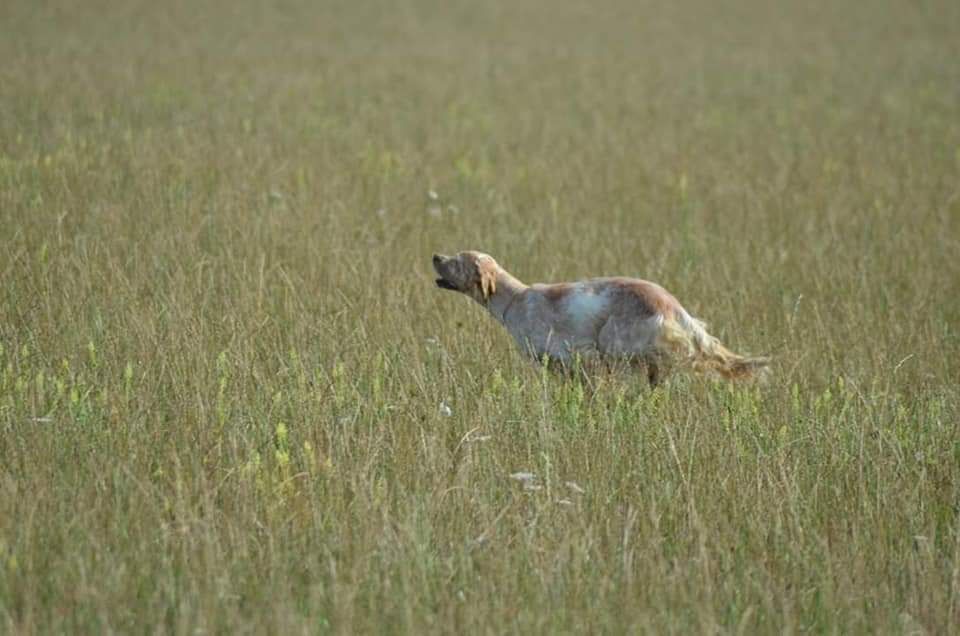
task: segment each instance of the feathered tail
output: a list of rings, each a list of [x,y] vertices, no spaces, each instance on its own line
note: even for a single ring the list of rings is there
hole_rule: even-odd
[[[669,319],[665,318],[661,326],[660,335],[661,345],[686,357],[695,371],[716,373],[729,380],[740,380],[764,377],[768,371],[771,358],[743,356],[728,350],[718,339],[707,332],[704,323],[681,310],[674,318]]]

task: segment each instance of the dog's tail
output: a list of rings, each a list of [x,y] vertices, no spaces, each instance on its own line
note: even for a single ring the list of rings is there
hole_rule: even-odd
[[[661,343],[668,349],[681,354],[691,362],[695,371],[716,373],[729,380],[741,380],[764,377],[768,373],[771,359],[767,357],[742,356],[729,350],[715,337],[709,334],[703,322],[691,316],[681,309],[674,318],[665,318],[662,323],[659,336]]]

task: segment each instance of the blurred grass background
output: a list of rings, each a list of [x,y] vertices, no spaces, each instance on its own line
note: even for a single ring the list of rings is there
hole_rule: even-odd
[[[542,633],[574,632],[949,633],[960,623],[960,435],[957,430],[960,251],[960,5],[954,2],[551,2],[85,2],[9,0],[0,5],[0,628],[5,632]],[[505,333],[468,301],[435,290],[428,256],[467,248],[483,249],[528,283],[622,273],[662,282],[734,349],[777,356],[774,380],[762,386],[731,386],[681,376],[651,393],[639,378],[611,379],[592,395],[574,382],[542,375],[519,357]],[[537,474],[527,488],[509,476],[519,470]]]

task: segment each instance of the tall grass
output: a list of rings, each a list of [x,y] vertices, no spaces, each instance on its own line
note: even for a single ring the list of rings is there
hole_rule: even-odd
[[[95,632],[520,632],[949,633],[960,624],[960,388],[960,5],[954,2],[885,3],[541,2],[11,2],[0,4],[0,630],[10,633]],[[521,361],[505,334],[469,302],[433,288],[430,253],[482,248],[527,282],[620,273],[663,283],[734,349],[776,355],[774,379],[762,386],[736,386],[679,376],[652,393],[641,378],[609,378],[590,390]]]

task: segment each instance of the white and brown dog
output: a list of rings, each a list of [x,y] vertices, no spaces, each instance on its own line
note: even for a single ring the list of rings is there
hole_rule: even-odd
[[[504,326],[525,353],[538,360],[544,357],[568,369],[576,358],[582,361],[621,362],[646,365],[650,385],[657,385],[673,362],[688,362],[695,370],[715,372],[728,379],[750,378],[766,372],[770,358],[741,356],[730,351],[706,331],[704,323],[692,317],[672,295],[657,284],[640,279],[621,277],[597,278],[571,283],[526,285],[505,270],[489,255],[474,251],[463,251],[452,257],[439,254],[433,255],[433,266],[439,276],[435,283],[438,287],[463,293],[481,304]]]

